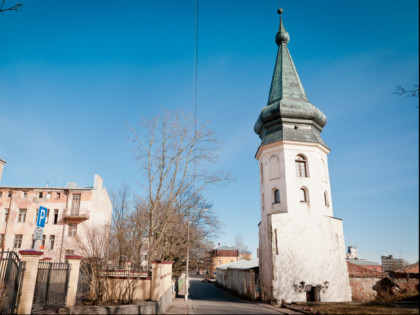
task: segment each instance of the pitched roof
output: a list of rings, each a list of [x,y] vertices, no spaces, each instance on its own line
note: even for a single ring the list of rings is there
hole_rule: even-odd
[[[373,266],[378,265],[379,267],[379,264],[375,262],[363,259],[348,259],[347,262],[349,262],[353,264],[364,266]]]
[[[363,266],[354,264],[347,261],[348,271],[350,277],[365,277],[369,278],[376,277],[383,277],[385,274],[381,272],[364,267]]]
[[[409,265],[396,270],[393,272],[410,273],[419,273],[419,262],[412,264]]]
[[[258,268],[259,266],[259,259],[254,259],[250,260],[240,260],[233,262],[221,265],[215,268],[218,269],[224,270],[231,269],[238,269],[242,270]]]

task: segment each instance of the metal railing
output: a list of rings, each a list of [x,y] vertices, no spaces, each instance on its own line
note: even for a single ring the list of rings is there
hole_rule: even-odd
[[[49,307],[56,309],[64,305],[68,287],[69,273],[70,269],[68,263],[54,263],[41,261],[43,262],[39,262],[32,309],[32,313],[39,312]]]
[[[19,304],[19,299],[22,282],[22,278],[25,270],[25,262],[20,261],[17,253],[13,251],[0,251],[0,314],[14,314]]]

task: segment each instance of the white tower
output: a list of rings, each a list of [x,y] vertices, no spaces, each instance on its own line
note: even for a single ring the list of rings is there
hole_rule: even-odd
[[[333,217],[327,155],[331,151],[321,138],[321,132],[327,121],[326,116],[309,101],[301,83],[288,49],[289,35],[286,31],[280,17],[280,26],[275,40],[279,47],[267,105],[262,109],[254,128],[262,141],[256,154],[260,166],[261,220],[259,227],[260,280],[263,300],[307,301],[307,296],[324,301],[351,301],[351,295],[345,253],[342,219]]]

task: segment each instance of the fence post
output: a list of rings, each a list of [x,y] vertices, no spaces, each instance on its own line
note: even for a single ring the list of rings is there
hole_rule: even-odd
[[[38,270],[39,260],[40,256],[43,255],[43,251],[27,250],[18,251],[21,256],[21,260],[26,262],[26,266],[21,291],[21,295],[18,310],[18,314],[29,314],[31,313],[34,294]]]
[[[72,255],[66,255],[65,257],[68,263],[69,263],[70,273],[68,281],[68,284],[66,300],[65,306],[68,307],[74,306],[76,301],[76,297],[78,284],[80,267],[80,263],[83,258],[82,256]]]
[[[161,268],[162,266],[161,261],[152,261],[152,271],[151,290],[151,300],[154,301],[159,301],[160,296],[161,292],[160,292],[161,272]]]

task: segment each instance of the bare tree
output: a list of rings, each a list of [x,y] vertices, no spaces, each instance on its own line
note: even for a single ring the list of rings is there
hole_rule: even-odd
[[[235,247],[240,251],[238,252],[245,251],[248,249],[248,248],[244,241],[243,235],[241,234],[237,234],[235,237]]]
[[[393,93],[399,96],[403,96],[404,95],[408,97],[418,97],[419,95],[419,84],[415,84],[413,89],[409,90],[406,89],[400,85],[396,85],[396,91]]]
[[[2,0],[0,6],[0,12],[11,11],[16,11],[17,13],[18,9],[24,4],[22,4],[17,1],[16,0],[16,4],[8,6],[7,4],[6,6],[6,0]]]
[[[210,164],[217,160],[215,153],[217,143],[213,133],[204,123],[193,129],[194,121],[190,115],[179,112],[164,111],[162,115],[149,120],[144,119],[140,124],[140,129],[129,128],[133,135],[132,139],[136,146],[136,158],[145,176],[146,182],[143,186],[145,190],[145,197],[141,198],[141,205],[148,219],[146,231],[148,239],[148,266],[153,259],[161,259],[167,255],[171,231],[177,231],[176,226],[181,226],[190,220],[192,227],[200,223],[202,227],[210,225],[214,227],[217,222],[212,220],[211,216],[203,211],[206,207],[203,194],[215,185],[222,184],[229,180],[229,176],[221,172],[210,172]],[[180,242],[186,242],[180,236],[178,231],[177,235]]]
[[[132,205],[130,201],[131,197],[129,188],[125,183],[116,191],[111,191],[111,198],[113,206],[112,222],[111,229],[112,237],[111,239],[113,244],[112,249],[118,259],[118,263],[122,263],[128,260],[131,253],[130,248],[132,245],[132,238],[130,234],[129,223],[127,218],[131,213],[132,209]]]

